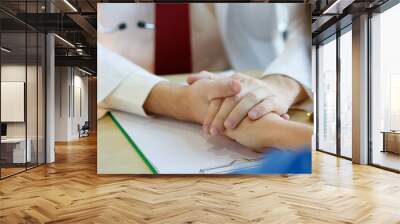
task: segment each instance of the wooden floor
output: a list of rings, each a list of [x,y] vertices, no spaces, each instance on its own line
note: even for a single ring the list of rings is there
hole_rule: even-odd
[[[393,153],[389,152],[382,152],[379,150],[375,150],[373,153],[373,160],[374,164],[376,164],[387,167],[397,170],[400,170],[400,155],[398,154]]]
[[[372,167],[353,165],[348,161],[318,152],[313,155],[313,175],[273,176],[123,176],[97,176],[96,171],[96,142],[94,136],[80,141],[57,145],[57,163],[40,167],[4,180],[0,181],[0,223],[185,223],[375,223],[400,223],[400,175]]]
[[[21,172],[26,170],[24,166],[23,168],[1,168],[1,176],[2,178],[5,177]]]

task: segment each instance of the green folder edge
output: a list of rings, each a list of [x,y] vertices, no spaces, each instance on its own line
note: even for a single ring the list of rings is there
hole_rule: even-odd
[[[157,171],[145,156],[136,144],[127,133],[117,120],[112,114],[111,112],[108,112],[113,122],[118,128],[122,133],[126,139],[143,161],[153,174],[158,174]]]

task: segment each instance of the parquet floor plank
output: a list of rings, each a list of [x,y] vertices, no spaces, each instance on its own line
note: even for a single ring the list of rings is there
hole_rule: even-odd
[[[98,175],[96,173],[96,137],[90,137],[66,144],[56,144],[56,163],[42,166],[7,179],[0,181],[0,223],[174,223],[384,223],[400,223],[400,175],[368,166],[355,165],[348,161],[318,152],[313,152],[313,175],[267,176],[255,176],[251,175],[239,176],[170,176]]]

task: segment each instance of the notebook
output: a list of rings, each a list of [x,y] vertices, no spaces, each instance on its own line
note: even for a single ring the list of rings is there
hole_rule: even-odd
[[[253,151],[224,136],[209,136],[203,133],[200,125],[184,122],[162,117],[144,117],[117,111],[111,111],[110,114],[114,121],[128,139],[133,147],[142,158],[152,172],[160,174],[191,174],[214,173],[229,173],[229,171],[240,167],[252,166],[260,154]]]

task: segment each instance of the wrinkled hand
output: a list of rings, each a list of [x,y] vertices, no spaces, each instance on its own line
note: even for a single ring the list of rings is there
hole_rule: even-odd
[[[185,96],[187,98],[186,101],[190,104],[186,107],[188,112],[191,116],[191,120],[201,124],[205,118],[206,114],[211,102],[216,99],[233,96],[239,93],[241,89],[240,81],[230,77],[226,77],[217,80],[207,79],[199,80],[188,87]]]
[[[231,77],[233,80],[237,80],[240,84],[241,88],[238,94],[224,98],[216,99],[212,100],[209,107],[206,115],[203,121],[203,131],[216,135],[223,133],[225,129],[235,129],[243,119],[247,117],[251,120],[256,120],[262,117],[267,113],[274,112],[284,118],[288,119],[287,112],[293,101],[285,95],[283,91],[276,86],[265,81],[261,80],[242,74],[237,73]],[[196,75],[190,75],[186,81],[191,85],[204,80],[213,80],[226,79],[226,76],[218,75],[207,72],[202,72]]]

